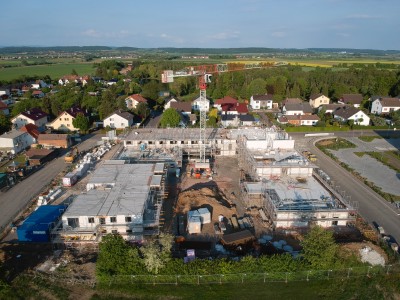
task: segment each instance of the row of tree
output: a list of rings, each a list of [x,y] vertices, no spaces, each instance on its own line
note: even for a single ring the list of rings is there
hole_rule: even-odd
[[[96,267],[97,275],[101,278],[117,275],[138,275],[153,274],[176,275],[194,275],[244,273],[283,272],[291,272],[305,270],[326,270],[334,268],[341,268],[354,266],[358,263],[352,257],[351,260],[342,257],[334,240],[332,232],[315,225],[301,243],[303,249],[301,259],[294,259],[290,254],[262,255],[258,257],[248,256],[242,257],[240,261],[228,259],[197,259],[192,262],[185,264],[181,258],[171,258],[172,236],[162,234],[158,240],[152,240],[140,247],[128,245],[120,235],[106,235],[100,244]]]

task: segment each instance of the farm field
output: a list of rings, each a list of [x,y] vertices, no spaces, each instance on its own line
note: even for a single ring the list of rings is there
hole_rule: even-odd
[[[90,74],[94,73],[93,62],[88,63],[64,63],[48,65],[40,65],[20,67],[4,68],[0,68],[0,80],[10,81],[24,75],[28,76],[32,76],[36,75],[41,76],[49,75],[53,80],[67,74],[71,74],[73,68],[80,75]]]

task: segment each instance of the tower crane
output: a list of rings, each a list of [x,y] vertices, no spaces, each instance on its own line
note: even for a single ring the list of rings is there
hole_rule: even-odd
[[[199,102],[200,120],[200,138],[199,142],[200,148],[200,157],[199,162],[204,166],[207,164],[206,159],[206,145],[207,141],[206,132],[206,123],[207,105],[206,94],[207,84],[211,82],[213,74],[223,73],[228,72],[269,67],[275,65],[271,63],[250,63],[246,64],[240,63],[230,63],[228,64],[221,64],[199,65],[186,67],[178,71],[166,70],[162,73],[162,83],[172,83],[176,77],[183,77],[196,76],[199,80],[200,98]]]

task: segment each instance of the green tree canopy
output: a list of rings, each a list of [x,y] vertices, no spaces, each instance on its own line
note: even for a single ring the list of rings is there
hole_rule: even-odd
[[[89,130],[90,126],[89,119],[82,113],[78,113],[76,117],[72,122],[74,127],[79,129],[82,133],[86,133]]]
[[[165,110],[162,115],[161,117],[160,126],[164,128],[169,127],[174,127],[178,126],[178,125],[181,120],[180,114],[173,108],[168,108],[170,109]]]
[[[304,257],[305,261],[309,263],[313,269],[326,270],[333,267],[334,265],[338,247],[334,240],[332,232],[325,229],[319,226],[313,226],[310,231],[305,237],[301,244],[303,248],[302,252]]]

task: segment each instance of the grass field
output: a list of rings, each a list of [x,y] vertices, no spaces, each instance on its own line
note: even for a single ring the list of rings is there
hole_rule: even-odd
[[[40,76],[49,75],[52,79],[56,79],[62,76],[67,74],[71,74],[73,68],[80,75],[92,74],[94,72],[93,63],[91,62],[89,63],[64,63],[48,65],[41,65],[21,67],[4,68],[0,69],[0,80],[9,81],[17,78],[23,75],[32,76],[36,75]]]

